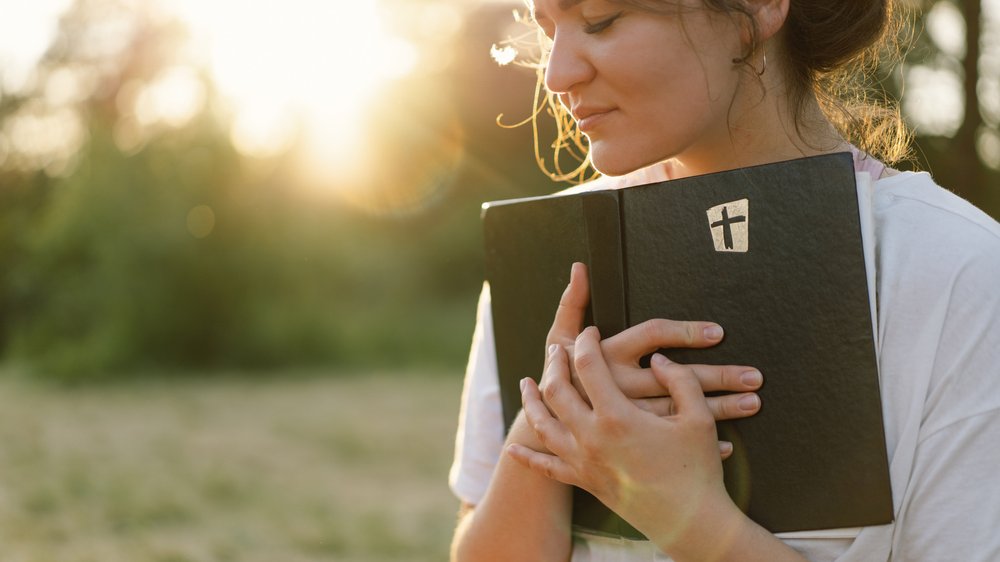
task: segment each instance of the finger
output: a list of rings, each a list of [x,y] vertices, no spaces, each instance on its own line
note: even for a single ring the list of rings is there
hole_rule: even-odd
[[[754,393],[742,393],[730,395],[705,398],[713,417],[717,421],[721,420],[740,419],[754,415],[759,411],[761,405],[759,396]],[[633,399],[633,403],[640,408],[661,417],[669,417],[677,414],[676,404],[671,397],[656,397],[654,398]]]
[[[759,370],[752,367],[728,365],[724,366],[712,365],[692,364],[686,366],[693,370],[700,382],[703,392],[722,391],[738,392],[753,391],[759,389],[763,382],[763,377]]]
[[[571,266],[570,281],[560,300],[552,325],[546,339],[547,343],[568,343],[574,340],[582,328],[590,298],[589,285],[586,266],[578,261]]]
[[[760,397],[755,393],[742,393],[722,396],[708,397],[707,402],[710,411],[715,420],[725,420],[745,418],[754,415],[759,412],[761,405]]]
[[[584,416],[591,412],[589,405],[573,385],[570,379],[570,371],[568,357],[565,350],[559,344],[552,344],[549,349],[548,367],[543,377],[545,383],[539,388],[544,403],[553,415],[563,423],[571,433],[580,425]]]
[[[733,443],[726,441],[719,441],[719,445],[720,455],[723,461],[731,456],[733,452]]]
[[[663,319],[652,319],[633,326],[606,340],[603,345],[610,358],[639,358],[661,349],[678,348],[702,348],[716,345],[722,340],[723,330],[718,324],[707,322],[679,321]]]
[[[596,327],[588,327],[577,337],[574,352],[574,362],[575,370],[595,411],[621,411],[625,408],[631,407],[631,402],[622,392],[614,380],[603,355],[600,343],[600,335]]]
[[[571,451],[574,438],[567,428],[556,418],[552,414],[543,402],[538,387],[532,379],[526,377],[522,382],[522,405],[526,420],[544,447],[555,454],[566,454]]]
[[[651,364],[653,373],[663,385],[667,387],[674,402],[676,414],[707,421],[711,420],[714,428],[714,420],[698,379],[690,368],[667,360],[662,354],[656,353],[651,357]]]
[[[506,451],[511,458],[535,472],[548,478],[565,484],[576,485],[575,471],[564,461],[557,456],[538,452],[518,444],[512,444],[507,447]]]
[[[752,367],[742,366],[725,366],[694,364],[685,366],[693,370],[700,382],[703,392],[713,392],[717,391],[738,392],[753,391],[759,389],[763,382],[763,378],[760,372]],[[615,378],[623,393],[630,398],[634,399],[656,397],[668,395],[667,391],[650,370],[626,367],[618,369]]]

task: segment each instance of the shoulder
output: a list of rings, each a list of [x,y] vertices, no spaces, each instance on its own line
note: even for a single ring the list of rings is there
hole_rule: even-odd
[[[967,201],[936,184],[928,173],[902,173],[879,180],[875,185],[874,198],[874,212],[881,265],[906,267],[912,274],[919,267],[923,277],[937,273],[952,278],[962,272],[976,271],[984,275],[1000,275],[1000,224],[988,215]]]
[[[1000,224],[970,203],[937,185],[927,173],[907,173],[883,179],[876,183],[874,198],[877,261],[876,270],[880,317],[890,326],[908,339],[924,334],[932,341],[967,351],[967,344],[990,334],[997,337],[996,346],[1000,347],[1000,292],[995,289],[1000,274]]]
[[[928,173],[905,172],[884,178],[876,182],[874,196],[876,219],[885,232],[891,234],[897,229],[904,229],[912,237],[921,238],[951,235],[949,238],[959,235],[971,245],[1000,250],[1000,225],[991,217],[967,201],[936,184]]]

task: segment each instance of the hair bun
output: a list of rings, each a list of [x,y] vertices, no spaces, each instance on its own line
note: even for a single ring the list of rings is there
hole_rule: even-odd
[[[883,36],[890,18],[890,0],[791,0],[786,24],[790,44],[801,48],[792,49],[791,58],[802,65],[804,70],[820,73],[831,72],[859,57],[876,45]]]

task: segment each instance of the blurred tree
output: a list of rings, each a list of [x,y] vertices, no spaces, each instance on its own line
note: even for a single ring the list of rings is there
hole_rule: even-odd
[[[997,118],[1000,107],[1000,91],[996,88],[1000,77],[1000,45],[997,41],[997,27],[1000,21],[986,21],[981,0],[920,0],[915,21],[916,37],[907,57],[900,80],[896,82],[896,95],[902,92],[905,109],[907,97],[926,96],[927,101],[907,113],[910,124],[916,126],[918,166],[931,171],[939,183],[963,196],[995,217],[1000,217],[1000,125]],[[961,114],[956,126],[926,127],[928,120],[941,119],[941,114],[950,112],[952,105],[940,96],[955,96]],[[947,85],[953,83],[959,91],[948,94]],[[940,81],[929,77],[948,78]],[[986,91],[992,94],[984,98]]]
[[[209,79],[184,59],[185,27],[138,4],[104,0],[78,0],[61,20],[54,44],[39,64],[32,87],[0,97],[0,130],[10,141],[9,155],[0,165],[0,268],[0,349],[44,375],[82,380],[149,367],[163,370],[241,367],[458,365],[465,357],[481,277],[478,204],[511,180],[499,180],[497,161],[511,161],[509,152],[488,146],[495,121],[470,124],[449,108],[472,102],[450,91],[453,84],[474,82],[483,65],[454,65],[442,75],[416,77],[387,91],[371,127],[385,159],[346,200],[318,196],[315,186],[304,185],[291,154],[261,159],[242,157],[231,145],[228,118]],[[188,100],[189,108],[161,101],[164,87],[169,101]],[[58,134],[26,135],[49,127]],[[489,65],[487,44],[479,55]]]

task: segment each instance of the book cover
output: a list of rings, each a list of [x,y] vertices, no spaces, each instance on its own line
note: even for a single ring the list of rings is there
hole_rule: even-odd
[[[772,532],[841,528],[887,523],[893,519],[870,304],[853,163],[850,154],[826,155],[629,188],[484,204],[487,279],[490,285],[504,415],[508,426],[520,408],[518,381],[525,376],[540,377],[546,335],[573,261],[588,263],[591,283],[590,319],[605,337],[652,318],[716,321],[727,330],[723,342],[711,349],[663,349],[670,359],[684,363],[753,365],[765,374],[761,412],[750,418],[719,423],[720,438],[734,442],[734,455],[724,463],[727,491],[749,516]],[[641,534],[580,489],[574,496],[574,524],[591,532],[641,539]]]

